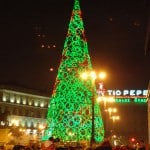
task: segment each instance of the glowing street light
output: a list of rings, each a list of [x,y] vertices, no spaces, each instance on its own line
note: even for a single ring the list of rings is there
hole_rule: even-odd
[[[113,131],[114,129],[114,123],[118,120],[120,120],[120,116],[112,116],[111,118],[113,121]]]
[[[99,78],[103,80],[104,79],[106,78],[106,73],[105,72],[101,72],[100,74],[99,72]]]
[[[98,74],[94,71],[90,71],[92,72],[85,72],[81,74],[81,78],[85,80],[89,78],[93,79],[91,80],[96,80],[98,77],[100,80],[104,80],[106,77],[106,73],[105,72],[101,72]]]
[[[114,123],[115,121],[120,119],[120,116],[113,116],[111,118],[113,121]]]
[[[112,113],[116,113],[117,111],[117,109],[115,108],[109,108],[105,111],[108,111],[109,115],[110,118],[111,116]]]

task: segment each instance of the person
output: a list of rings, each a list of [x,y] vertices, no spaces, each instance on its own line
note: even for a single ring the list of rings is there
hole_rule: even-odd
[[[143,138],[141,141],[140,139],[139,146],[138,150],[146,150],[145,144]]]
[[[48,141],[45,142],[44,147],[42,150],[55,150],[54,138],[52,137],[51,136],[48,140]]]
[[[110,143],[109,139],[105,139],[101,144],[101,145],[95,148],[95,150],[112,150],[112,147]]]

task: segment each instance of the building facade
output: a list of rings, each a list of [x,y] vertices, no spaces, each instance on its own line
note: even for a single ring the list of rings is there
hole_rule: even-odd
[[[39,94],[34,94],[31,92],[26,92],[23,90],[24,92],[20,92],[17,88],[17,90],[12,89],[0,88],[0,128],[9,127],[18,127],[24,129],[25,129],[28,134],[37,134],[40,129],[45,128],[46,124],[46,120],[47,110],[50,98],[47,96],[42,96]]]

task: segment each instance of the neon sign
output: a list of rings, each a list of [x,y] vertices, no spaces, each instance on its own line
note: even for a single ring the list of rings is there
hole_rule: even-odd
[[[130,98],[115,98],[115,102],[120,103],[130,103],[131,102]]]
[[[111,96],[142,96],[146,97],[146,96],[148,92],[148,90],[107,90],[108,95]]]
[[[137,103],[147,103],[147,98],[134,98],[134,102]]]
[[[147,103],[147,98],[115,98],[115,102],[118,103]]]

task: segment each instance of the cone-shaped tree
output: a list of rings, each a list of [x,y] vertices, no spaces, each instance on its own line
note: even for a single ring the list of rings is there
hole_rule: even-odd
[[[48,139],[48,137],[52,136],[60,138],[63,141],[84,141],[82,140],[91,141],[92,125],[92,101],[96,94],[96,90],[95,85],[92,84],[92,80],[90,78],[84,82],[80,75],[84,72],[92,70],[92,67],[88,50],[87,42],[85,37],[84,30],[83,22],[81,16],[81,12],[79,2],[79,0],[75,0],[71,18],[62,54],[62,59],[59,67],[57,76],[52,96],[50,100],[47,117],[47,124],[48,126],[45,132],[45,136],[42,138]],[[99,106],[97,103],[95,103],[94,112],[95,133],[94,134],[95,141],[100,142],[104,139],[104,130],[103,123]]]

